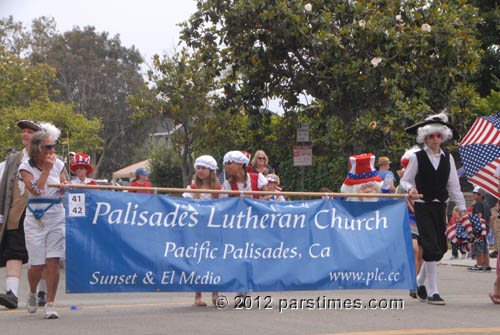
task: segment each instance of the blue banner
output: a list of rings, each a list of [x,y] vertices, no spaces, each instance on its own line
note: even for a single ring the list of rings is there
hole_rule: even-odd
[[[207,291],[232,292],[352,289],[411,289],[416,287],[414,261],[407,207],[403,200],[383,200],[376,202],[354,202],[326,199],[284,202],[265,201],[239,197],[219,200],[194,200],[161,195],[91,190],[72,190],[67,194],[66,255],[66,287],[68,293],[163,291]]]

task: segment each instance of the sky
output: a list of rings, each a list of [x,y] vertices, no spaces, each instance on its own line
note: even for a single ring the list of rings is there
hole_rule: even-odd
[[[50,16],[54,18],[59,32],[64,32],[70,30],[74,27],[94,26],[98,32],[106,31],[112,36],[119,34],[123,45],[127,47],[135,46],[149,64],[151,58],[155,53],[162,54],[173,51],[179,40],[180,27],[176,24],[187,20],[196,10],[196,2],[192,0],[61,0],[0,0],[0,17],[4,18],[12,15],[16,21],[21,21],[26,26],[30,26],[33,19],[43,16]]]

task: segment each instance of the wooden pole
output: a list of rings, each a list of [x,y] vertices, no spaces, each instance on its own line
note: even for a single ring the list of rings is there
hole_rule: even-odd
[[[344,197],[369,198],[373,197],[380,198],[407,198],[408,194],[378,193],[346,193],[324,192],[284,192],[262,191],[242,191],[224,190],[202,189],[194,189],[188,190],[184,188],[142,187],[119,186],[105,185],[74,185],[70,184],[65,186],[75,189],[91,189],[106,190],[129,191],[152,191],[155,193],[212,193],[238,195],[244,196],[249,195],[277,195],[292,196],[323,197]],[[63,185],[57,184],[49,184],[48,187],[62,187]]]

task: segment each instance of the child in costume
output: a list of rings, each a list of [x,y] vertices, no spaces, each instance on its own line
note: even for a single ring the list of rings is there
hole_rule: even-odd
[[[266,177],[268,184],[263,187],[263,190],[266,191],[276,192],[278,194],[274,195],[265,195],[261,198],[264,200],[281,201],[286,201],[285,197],[283,195],[279,195],[280,189],[278,189],[278,188],[280,184],[280,180],[278,176],[274,174],[268,174]]]
[[[218,168],[216,160],[210,155],[204,155],[199,157],[195,160],[194,167],[196,172],[193,178],[193,183],[187,187],[187,190],[200,189],[220,190],[222,188],[218,181],[217,173],[217,168]],[[228,197],[224,194],[210,193],[193,193],[187,192],[182,194],[184,198],[207,200]],[[194,306],[203,307],[208,305],[202,300],[202,292],[196,292]],[[218,292],[212,292],[212,301],[213,305],[216,305],[218,296]]]
[[[226,153],[223,160],[226,178],[231,180],[226,179],[221,188],[225,190],[248,191],[260,191],[268,183],[267,179],[260,173],[256,173],[248,172],[247,168],[249,161],[248,157],[240,151],[231,151]],[[260,195],[253,195],[252,197],[256,199],[260,199]],[[236,197],[240,195],[232,195]]]
[[[88,175],[92,173],[92,167],[90,164],[90,156],[86,155],[82,153],[76,153],[75,158],[73,162],[70,166],[70,170],[76,177],[71,180],[71,184],[82,185],[97,185],[97,182],[95,180],[88,178]]]

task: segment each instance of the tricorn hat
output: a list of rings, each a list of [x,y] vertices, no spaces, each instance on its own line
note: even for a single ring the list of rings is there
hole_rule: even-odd
[[[448,121],[448,116],[444,113],[440,113],[440,114],[428,116],[425,120],[409,127],[405,129],[406,133],[413,135],[417,135],[417,143],[423,143],[426,135],[430,135],[432,133],[439,132],[443,133],[443,130],[449,129],[449,136],[444,136],[443,142],[451,138],[458,140],[460,136],[456,130]],[[422,134],[419,133],[419,129],[424,129],[427,125],[426,131]],[[420,135],[424,135],[422,139]]]
[[[16,123],[17,126],[22,129],[28,128],[34,130],[34,131],[38,131],[42,130],[40,123],[37,121],[24,119],[22,120],[17,120]]]

